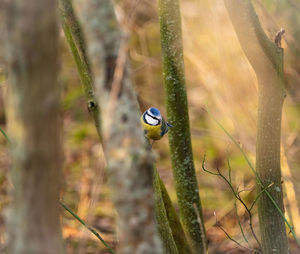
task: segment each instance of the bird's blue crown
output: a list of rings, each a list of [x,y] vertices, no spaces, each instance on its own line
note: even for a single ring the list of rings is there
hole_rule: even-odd
[[[160,116],[161,115],[159,110],[157,108],[151,107],[149,110],[153,116]]]

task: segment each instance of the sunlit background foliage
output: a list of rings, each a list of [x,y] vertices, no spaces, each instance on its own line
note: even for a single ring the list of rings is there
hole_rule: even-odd
[[[255,179],[238,149],[203,109],[206,105],[214,116],[239,143],[254,163],[256,131],[257,101],[257,84],[255,75],[241,49],[222,0],[182,0],[181,4],[185,67],[193,150],[208,237],[210,242],[209,253],[244,253],[215,226],[214,211],[220,222],[227,232],[238,240],[242,240],[234,210],[234,197],[225,182],[221,179],[203,172],[201,166],[204,154],[208,155],[206,166],[211,169],[218,167],[227,175],[227,159],[230,160],[234,187],[246,191],[241,194],[249,204],[255,196]],[[76,67],[61,30],[61,73],[60,77],[63,93],[61,111],[64,126],[63,139],[65,157],[64,164],[64,187],[60,197],[89,224],[96,228],[112,247],[116,240],[116,214],[111,201],[105,173],[105,162],[94,125],[89,116]],[[284,104],[283,115],[282,143],[289,168],[283,164],[283,182],[292,184],[283,186],[294,189],[297,198],[300,193],[300,146],[299,131],[300,99],[300,3],[295,0],[255,0],[253,3],[264,28],[269,37],[273,39],[281,27],[286,30],[282,44],[284,51],[287,96]],[[132,68],[131,73],[142,111],[151,106],[157,106],[165,115],[159,28],[156,1],[144,0],[117,0],[117,13],[130,37],[130,47],[129,52]],[[98,240],[63,210],[64,215],[62,220],[64,236],[68,253],[106,253],[100,251],[102,247]],[[7,189],[10,184],[7,173],[9,167],[8,154],[4,137],[0,137],[0,246],[5,242],[4,213],[8,203]],[[154,144],[158,169],[176,207],[176,197],[173,184],[167,137]],[[0,60],[0,128],[6,129],[4,106],[6,84],[4,63]],[[297,200],[286,195],[290,191],[285,189],[286,216],[296,225],[300,225]],[[248,233],[247,217],[242,207],[238,206],[238,213],[245,228]],[[258,232],[258,224],[255,208],[254,224]],[[296,251],[292,240],[291,238],[291,251]],[[254,243],[250,236],[249,241]]]

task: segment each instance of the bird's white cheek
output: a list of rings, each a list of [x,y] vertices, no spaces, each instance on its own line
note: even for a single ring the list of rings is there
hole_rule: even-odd
[[[159,121],[147,115],[146,114],[145,118],[147,122],[148,123],[152,125],[158,125]]]

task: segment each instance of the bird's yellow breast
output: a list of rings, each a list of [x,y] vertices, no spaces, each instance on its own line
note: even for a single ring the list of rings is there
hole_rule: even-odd
[[[145,131],[145,135],[150,139],[154,140],[158,140],[162,138],[161,133],[161,125],[154,125],[156,126],[150,125],[144,122],[143,118],[141,116],[141,124],[143,128]]]

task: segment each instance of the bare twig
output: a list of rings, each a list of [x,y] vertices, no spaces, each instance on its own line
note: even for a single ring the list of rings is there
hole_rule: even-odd
[[[243,156],[246,162],[255,176],[256,178],[257,183],[266,194],[280,215],[284,220],[286,224],[290,230],[298,246],[300,246],[300,241],[297,237],[295,232],[293,228],[289,222],[286,218],[283,212],[274,199],[268,190],[263,184],[262,180],[256,171],[250,160],[243,149],[241,147],[237,140],[227,131],[224,127],[213,115],[208,109],[209,108],[205,107],[203,108],[202,108],[205,112],[209,114],[209,115],[214,121],[223,131],[228,137],[236,146],[239,149]]]
[[[217,173],[215,173],[205,168],[205,161],[206,155],[205,153],[202,163],[202,167],[204,171],[213,175],[215,175],[219,176],[227,183],[231,190],[234,195],[235,199],[237,200],[242,204],[246,211],[248,215],[249,219],[249,226],[253,237],[256,241],[260,249],[261,249],[261,245],[260,242],[257,237],[254,230],[252,221],[252,217],[251,208],[250,210],[244,201],[240,196],[240,192],[237,187],[237,190],[234,190],[234,188],[231,182],[231,169],[229,161],[228,160],[229,179],[229,180],[222,174],[219,168],[215,169],[217,170]],[[242,227],[240,223],[240,219],[238,217],[238,221],[241,231],[241,232],[246,242],[248,242],[244,234]],[[258,197],[254,200],[256,201],[258,198]],[[252,209],[253,205],[253,203],[251,206]]]
[[[241,224],[241,222],[240,218],[238,214],[237,199],[234,199],[234,205],[235,209],[236,217],[238,221],[239,227],[245,241],[246,242],[249,244],[249,243],[245,235],[243,228]],[[230,184],[232,184],[231,172],[231,168],[230,164],[229,159],[227,159],[228,169],[228,175]],[[239,191],[238,193],[240,193]]]
[[[259,198],[263,192],[265,192],[266,189],[272,187],[270,186],[274,185],[274,183],[272,183],[266,187],[259,192],[256,197],[249,209],[251,211],[254,206],[256,202]]]
[[[217,216],[215,211],[214,213],[215,219],[216,219],[215,226],[216,226],[221,229],[228,238],[228,239],[232,241],[240,247],[251,251],[256,254],[262,254],[259,250],[247,247],[241,244],[236,240],[229,235],[226,230],[222,227],[221,223],[217,220]]]
[[[246,242],[249,244],[249,243],[244,232],[241,222],[240,218],[238,214],[237,199],[235,199],[234,202],[235,211],[236,217],[238,221],[239,227],[245,241]]]

